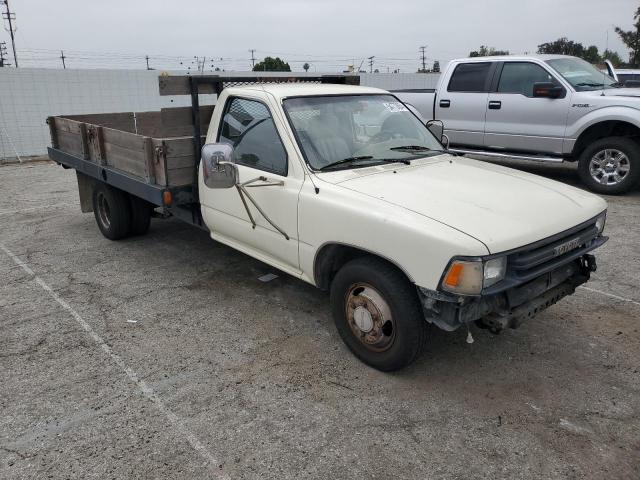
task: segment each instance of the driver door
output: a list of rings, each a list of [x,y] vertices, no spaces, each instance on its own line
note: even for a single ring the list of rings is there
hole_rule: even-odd
[[[207,138],[207,143],[228,143],[234,147],[233,160],[238,170],[238,183],[245,184],[246,193],[241,194],[238,188],[212,189],[200,183],[200,192],[203,216],[211,231],[212,238],[253,256],[292,274],[299,274],[297,209],[298,196],[304,180],[301,168],[296,168],[282,138],[288,138],[280,133],[285,131],[278,119],[273,117],[268,103],[269,99],[265,93],[264,97],[228,97],[219,124],[217,138]]]

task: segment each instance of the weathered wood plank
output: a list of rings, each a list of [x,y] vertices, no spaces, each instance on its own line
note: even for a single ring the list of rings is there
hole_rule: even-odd
[[[188,155],[178,156],[171,156],[167,157],[167,169],[169,170],[190,167],[194,168],[195,164],[193,154]]]
[[[135,114],[136,130],[137,134],[155,138],[167,136],[163,132],[163,128],[161,120],[161,115],[159,111],[155,111],[151,112],[140,112]]]
[[[181,168],[168,171],[168,178],[170,186],[177,186],[186,185],[190,184],[194,182],[194,167],[188,167],[186,168]]]
[[[160,110],[161,122],[163,126],[168,127],[189,125],[193,125],[192,116],[192,111],[191,107],[178,107],[176,108],[164,108]],[[201,123],[209,123],[216,105],[205,105],[200,107],[200,115]]]
[[[112,144],[133,150],[141,152],[144,150],[144,142],[143,137],[134,133],[126,132],[110,128],[103,128],[103,135],[105,144]]]
[[[161,96],[174,95],[187,95],[191,94],[189,76],[159,76],[159,93]],[[200,94],[215,94],[216,92],[212,85],[200,84],[198,90]]]
[[[58,143],[60,150],[70,154],[77,155],[82,155],[82,142],[80,134],[76,134],[63,131],[58,131]]]
[[[90,114],[78,115],[73,115],[58,117],[75,121],[88,123],[130,132],[135,132],[134,112],[122,112],[120,113]]]
[[[152,139],[149,137],[144,137],[144,146],[143,155],[145,167],[145,178],[148,183],[155,183],[155,173],[154,169],[153,156],[154,156]]]
[[[56,119],[55,117],[48,117],[46,123],[48,124],[50,133],[51,143],[52,147],[57,149],[59,147],[57,134]]]
[[[111,143],[105,142],[105,154],[106,164],[134,175],[142,178],[146,178],[144,153],[143,151],[136,151]]]
[[[58,131],[71,133],[74,134],[80,134],[80,121],[71,120],[66,118],[56,117],[56,126]]]
[[[88,140],[87,129],[87,123],[80,123],[79,128],[80,126],[80,132],[82,152],[83,158],[88,161],[90,157],[90,152]]]

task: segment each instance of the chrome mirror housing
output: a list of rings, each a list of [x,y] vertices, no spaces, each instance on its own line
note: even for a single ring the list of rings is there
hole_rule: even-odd
[[[225,143],[204,144],[201,153],[201,159],[203,170],[203,176],[205,185],[210,188],[230,188],[236,185],[238,176],[236,166],[233,162],[233,147]]]

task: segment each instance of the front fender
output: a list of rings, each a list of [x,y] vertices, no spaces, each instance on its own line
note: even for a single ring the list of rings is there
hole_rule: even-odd
[[[306,182],[300,194],[299,213],[300,266],[307,279],[316,279],[314,268],[317,253],[326,245],[334,244],[350,246],[386,259],[402,270],[412,282],[419,286],[436,290],[443,272],[452,257],[458,255],[481,256],[489,253],[486,247],[477,239],[437,221],[381,200],[372,198],[339,186],[322,182],[318,193]]]
[[[612,106],[597,108],[578,118],[572,123],[567,126],[566,138],[571,140],[576,141],[582,133],[592,126],[607,121],[620,121],[629,123],[640,129],[640,110],[633,107],[621,105]]]

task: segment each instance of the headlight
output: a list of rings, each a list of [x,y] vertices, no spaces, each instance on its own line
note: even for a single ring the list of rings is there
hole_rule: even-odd
[[[482,289],[493,285],[504,279],[506,273],[507,261],[506,257],[499,257],[484,261],[480,259],[475,260],[456,260],[452,262],[443,279],[442,284],[443,289],[450,292],[466,295],[476,295],[481,293]]]
[[[598,234],[602,234],[604,230],[606,222],[606,211],[599,216],[598,217],[595,224],[596,228],[597,228]]]

